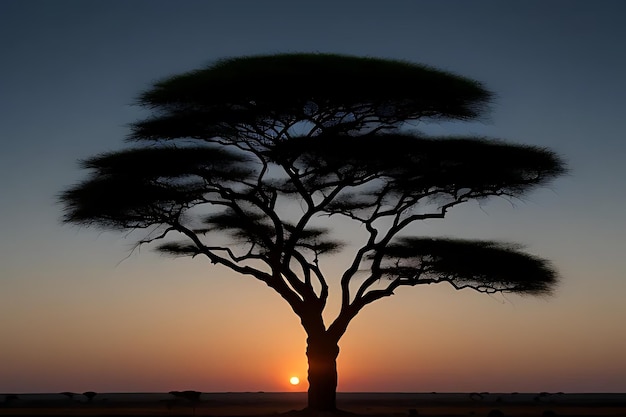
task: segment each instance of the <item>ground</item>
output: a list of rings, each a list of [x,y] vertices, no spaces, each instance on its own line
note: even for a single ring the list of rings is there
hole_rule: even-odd
[[[487,393],[430,394],[338,393],[338,406],[340,410],[334,413],[318,413],[305,410],[306,393],[201,393],[195,401],[167,394],[120,394],[98,393],[89,401],[83,394],[67,394],[0,394],[0,416],[136,416],[191,416],[318,417],[405,417],[452,416],[456,417],[537,416],[601,416],[626,417],[626,394],[551,394],[509,393],[505,394]]]

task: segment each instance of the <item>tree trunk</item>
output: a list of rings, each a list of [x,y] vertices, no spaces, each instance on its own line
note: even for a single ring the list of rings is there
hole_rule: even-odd
[[[336,359],[339,353],[339,348],[336,341],[332,340],[326,334],[314,338],[310,337],[307,340],[308,376],[309,387],[308,394],[308,408],[317,411],[332,411],[336,410],[336,399],[337,377]]]

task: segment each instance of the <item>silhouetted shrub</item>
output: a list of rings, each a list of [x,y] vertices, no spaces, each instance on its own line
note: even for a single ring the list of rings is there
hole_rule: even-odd
[[[171,391],[168,393],[177,398],[182,398],[189,401],[191,403],[194,415],[195,413],[196,406],[200,401],[201,392],[190,390],[185,391]]]
[[[71,392],[63,392],[59,394],[66,396],[71,400],[73,400],[76,395],[78,395],[77,393]]]
[[[195,391],[191,390],[186,390],[188,391],[171,391],[168,393],[178,398],[182,398],[192,402],[198,402],[202,393],[200,392]]]
[[[479,401],[483,399],[483,395],[479,393],[475,392],[473,392],[469,394],[470,399],[474,401]]]
[[[97,393],[92,391],[88,391],[83,393],[83,395],[87,398],[88,402],[92,402],[93,398],[97,395]]]

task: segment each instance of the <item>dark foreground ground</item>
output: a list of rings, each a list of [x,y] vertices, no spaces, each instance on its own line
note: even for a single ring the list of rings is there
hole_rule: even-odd
[[[174,416],[241,416],[292,417],[377,417],[480,416],[614,416],[626,417],[626,394],[492,393],[339,393],[337,401],[340,413],[309,413],[303,410],[306,405],[306,393],[202,393],[196,400],[165,393],[132,394],[98,393],[89,400],[82,394],[65,393],[61,394],[0,394],[0,416]]]

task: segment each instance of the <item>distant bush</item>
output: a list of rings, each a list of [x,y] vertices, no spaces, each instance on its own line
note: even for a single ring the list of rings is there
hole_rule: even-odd
[[[189,401],[191,404],[194,415],[195,415],[196,407],[200,400],[201,392],[190,390],[185,391],[171,391],[168,393],[177,398],[182,398]]]
[[[65,396],[69,398],[71,400],[73,400],[76,395],[78,395],[77,393],[71,392],[66,392],[68,391],[60,393],[60,394]]]
[[[481,394],[477,392],[473,392],[469,394],[470,399],[473,401],[479,401],[483,399],[483,394]]]
[[[83,395],[87,398],[88,402],[92,402],[93,398],[97,395],[97,393],[92,391],[88,391],[83,393]]]
[[[182,398],[192,402],[198,402],[202,393],[200,392],[195,391],[191,390],[186,390],[188,391],[171,391],[168,393],[178,398]]]

